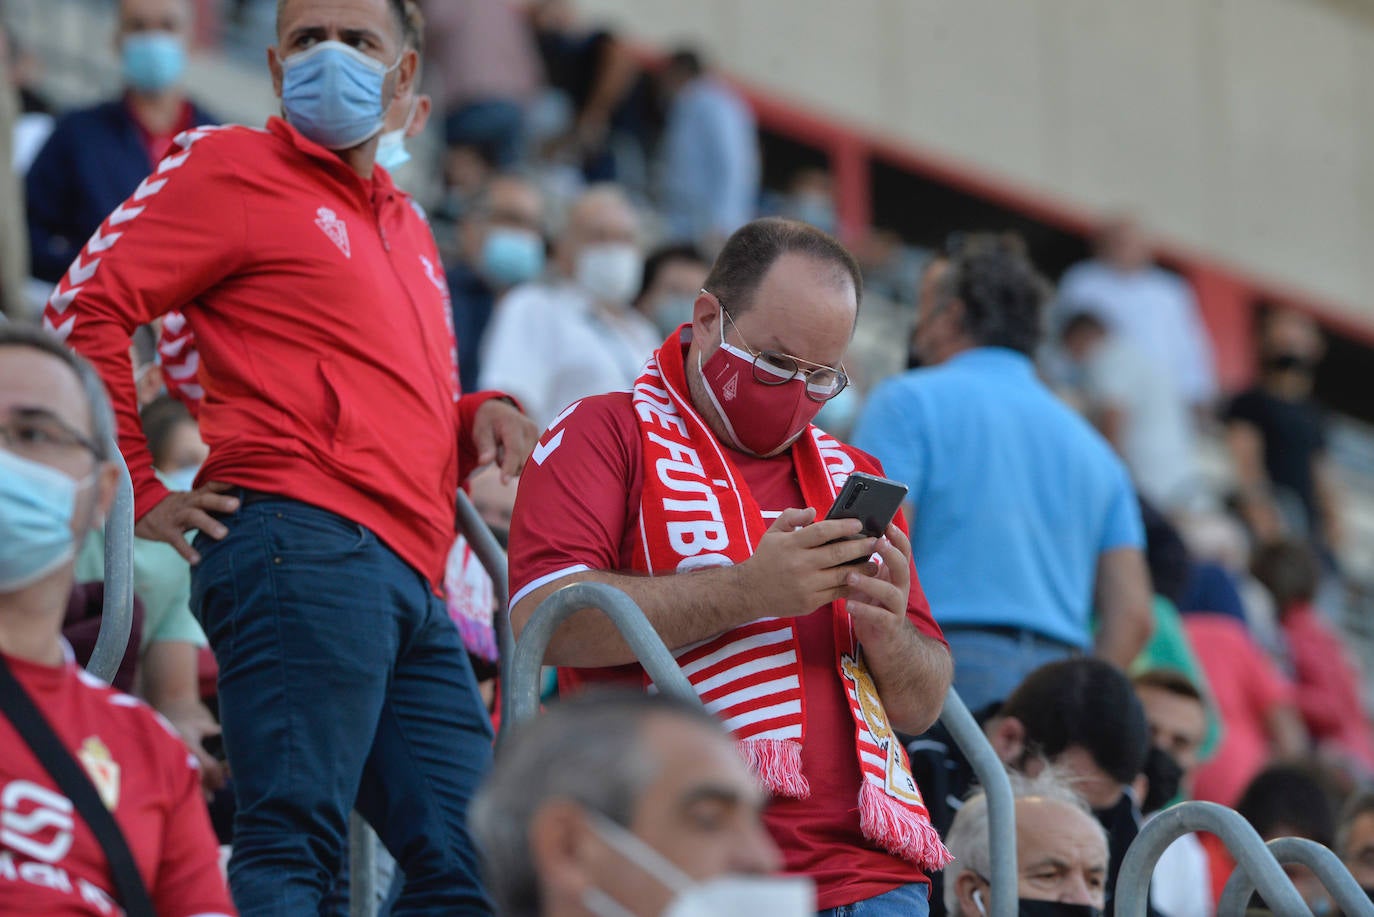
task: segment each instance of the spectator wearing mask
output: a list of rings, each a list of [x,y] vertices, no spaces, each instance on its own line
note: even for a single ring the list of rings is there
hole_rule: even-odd
[[[1165,755],[1178,766],[1179,788],[1184,796],[1190,795],[1193,777],[1199,762],[1208,727],[1206,706],[1198,687],[1181,673],[1157,668],[1134,678],[1134,685],[1148,721],[1153,749]],[[1198,835],[1189,833],[1180,837],[1163,852],[1154,873],[1164,880],[1151,883],[1151,905],[1161,917],[1211,917],[1213,911],[1207,853]],[[1166,797],[1158,800],[1159,805],[1143,806],[1146,816],[1152,816],[1156,809],[1169,802]],[[1152,787],[1147,795],[1151,797],[1163,796]]]
[[[172,724],[198,759],[207,789],[220,790],[228,777],[223,764],[205,749],[203,740],[220,734],[219,726],[200,698],[200,654],[207,641],[191,610],[190,570],[185,559],[167,543],[136,537],[133,550],[134,592],[144,606],[144,618],[138,647],[140,667],[139,694]],[[142,410],[143,427],[158,477],[172,490],[193,490],[194,477],[209,454],[196,425],[183,404],[164,396]],[[105,540],[103,529],[91,532],[78,556],[76,569],[79,582],[104,581]]]
[[[180,917],[223,917],[234,913],[218,867],[218,847],[209,823],[194,759],[146,706],[79,670],[59,633],[74,581],[73,562],[82,540],[110,512],[119,474],[110,454],[115,425],[100,380],[90,366],[43,333],[11,324],[0,329],[0,533],[0,666],[6,714],[0,716],[0,790],[5,812],[0,854],[0,912],[105,915],[118,909]],[[93,808],[105,806],[133,859],[133,866],[117,884],[106,850],[89,823],[90,810],[73,798],[20,731],[8,711],[27,702],[35,708],[43,729],[53,732],[70,766],[94,789]]]
[[[1099,917],[1105,905],[1109,853],[1107,835],[1070,784],[1048,770],[1033,779],[1014,773],[1010,775],[1015,811],[1018,882],[1017,913],[1023,917]],[[991,863],[986,795],[980,790],[965,802],[948,833],[947,842],[955,863],[948,872],[944,895],[945,913],[953,917],[987,917],[989,912]]]
[[[1359,663],[1343,638],[1313,605],[1320,576],[1320,563],[1314,552],[1302,541],[1282,540],[1259,547],[1251,562],[1254,574],[1273,595],[1292,667],[1294,696],[1309,736],[1319,751],[1328,751],[1363,778],[1374,774],[1374,735],[1364,710],[1361,694],[1362,676]]]
[[[497,301],[515,286],[540,279],[544,271],[546,246],[544,241],[545,205],[540,188],[528,179],[514,175],[496,175],[464,211],[458,234],[459,258],[451,264],[447,277],[452,297],[455,332],[458,338],[460,372],[464,389],[476,389],[481,367],[480,347]]]
[[[756,214],[761,177],[757,127],[750,107],[729,85],[709,72],[696,50],[682,49],[673,53],[658,78],[659,91],[667,107],[661,155],[662,199],[668,234],[676,240],[694,242],[715,251],[726,237]]]
[[[426,36],[435,61],[434,88],[448,146],[479,149],[498,169],[512,169],[522,157],[526,110],[533,101],[543,79],[542,67],[532,35],[515,4],[507,0],[425,0]]]
[[[1234,398],[1225,413],[1228,446],[1236,471],[1242,513],[1259,540],[1272,540],[1287,531],[1309,538],[1328,551],[1339,550],[1342,543],[1341,492],[1328,451],[1326,427],[1322,410],[1312,397],[1314,373],[1324,353],[1324,342],[1316,325],[1307,315],[1282,309],[1265,316],[1261,330],[1259,383]]]
[[[478,913],[487,909],[465,823],[466,804],[489,760],[491,732],[465,652],[438,593],[455,533],[452,497],[470,470],[496,460],[508,476],[520,471],[536,432],[514,406],[492,393],[460,397],[447,293],[431,231],[411,201],[374,162],[387,107],[409,91],[418,62],[405,47],[403,0],[284,0],[268,63],[286,118],[271,118],[265,129],[227,128],[191,131],[178,138],[176,153],[110,216],[50,299],[44,322],[97,364],[118,406],[123,450],[133,479],[139,536],[170,542],[192,565],[192,602],[218,660],[220,711],[237,801],[230,882],[241,911],[255,915],[314,913],[341,864],[350,808],[363,812],[408,877],[400,909]],[[196,338],[205,393],[199,420],[210,454],[191,492],[171,492],[158,480],[136,416],[128,344],[134,329],[174,309],[181,309]]]
[[[1130,345],[1177,386],[1179,394],[1194,409],[1206,410],[1218,394],[1211,343],[1191,289],[1184,280],[1154,264],[1149,242],[1139,224],[1127,215],[1106,220],[1097,234],[1095,259],[1072,266],[1060,281],[1058,304],[1061,319],[1084,311],[1097,315],[1112,333]]]
[[[1075,393],[1081,402],[1081,410],[1124,460],[1141,495],[1165,509],[1186,507],[1198,483],[1194,457],[1194,434],[1192,414],[1169,376],[1127,341],[1111,333],[1102,319],[1091,312],[1080,312],[1067,319],[1060,332],[1060,347],[1076,378]]]
[[[57,283],[108,214],[135,191],[172,146],[173,138],[192,127],[217,123],[217,119],[189,101],[180,85],[186,66],[186,47],[193,20],[190,0],[120,0],[115,43],[120,55],[125,91],[121,98],[70,113],[61,118],[27,174],[26,196],[33,276],[49,282]]]
[[[499,301],[483,342],[480,386],[509,392],[519,399],[535,422],[545,426],[568,405],[588,395],[628,390],[658,342],[653,325],[631,305],[644,276],[640,220],[628,198],[615,186],[596,186],[584,193],[570,209],[565,229],[555,248],[555,275],[540,283],[525,285]]]
[[[1048,767],[1066,779],[1087,802],[1110,836],[1112,856],[1107,887],[1113,887],[1125,850],[1138,831],[1139,815],[1131,786],[1146,766],[1150,738],[1141,706],[1126,675],[1108,663],[1087,656],[1049,663],[1032,672],[1004,701],[975,712],[994,751],[1009,769],[1034,778]],[[956,744],[939,728],[909,743],[912,765],[918,783],[926,788],[933,824],[946,834],[975,780],[973,769]],[[937,879],[931,913],[939,914],[936,903],[945,900]]]
[[[746,914],[793,917],[814,913],[814,894],[804,879],[771,877],[782,861],[760,818],[767,798],[719,722],[697,705],[661,695],[602,693],[564,700],[517,731],[504,745],[493,770],[473,805],[472,822],[498,912],[506,917],[655,917],[662,914]]]
[[[1342,811],[1335,837],[1335,850],[1362,888],[1374,901],[1374,792],[1364,791],[1356,794],[1347,801]]]
[[[423,58],[424,17],[414,0],[404,0],[405,20],[403,39],[406,48],[417,55],[417,79],[387,106],[382,132],[378,139],[375,162],[389,172],[402,167],[411,159],[405,141],[419,135],[426,126],[431,107],[430,97],[417,93],[418,72]],[[144,396],[145,388],[165,385],[167,392],[185,405],[194,417],[198,416],[200,400],[205,394],[198,380],[199,357],[192,328],[179,310],[173,310],[156,323],[156,350],[160,363],[156,368],[156,377],[146,384],[140,380],[140,404],[145,404]]]
[[[831,543],[860,533],[857,520],[820,521],[851,471],[882,473],[876,462],[809,424],[824,403],[848,384],[838,364],[852,333],[862,286],[857,264],[840,244],[806,224],[774,218],[750,222],[726,242],[693,306],[693,321],[654,352],[630,391],[585,397],[565,411],[545,433],[521,484],[512,521],[510,558],[513,622],[518,631],[545,597],[571,582],[602,582],[623,590],[640,605],[709,708],[723,719],[773,796],[764,818],[791,872],[815,879],[822,913],[859,911],[926,913],[926,873],[946,862],[895,731],[919,732],[935,721],[947,691],[951,660],[922,595],[900,521],[888,526],[884,536]],[[643,687],[646,677],[609,621],[584,613],[560,628],[547,655],[566,692],[609,681]],[[877,568],[844,566],[876,553],[883,561]]]
[[[666,337],[684,323],[692,320],[693,304],[709,273],[710,263],[698,249],[691,245],[672,244],[655,249],[645,260],[642,285],[633,305],[651,321],[660,336]]]
[[[1144,539],[1138,504],[1126,470],[1102,438],[1039,382],[1031,356],[1038,346],[1046,287],[1016,239],[989,235],[961,237],[939,273],[935,293],[919,312],[916,342],[924,366],[883,383],[871,393],[854,432],[855,444],[878,457],[893,477],[909,486],[913,552],[922,558],[922,580],[956,659],[955,686],[973,710],[1003,698],[1031,671],[1046,662],[1090,649],[1123,669],[1131,664],[1152,631],[1151,592],[1143,554]],[[1094,610],[1098,619],[1095,639],[1089,623]]]

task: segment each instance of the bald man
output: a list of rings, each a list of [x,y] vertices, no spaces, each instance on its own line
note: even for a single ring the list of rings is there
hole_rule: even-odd
[[[640,217],[618,186],[602,185],[586,190],[569,211],[566,227],[554,249],[554,275],[548,281],[515,289],[498,304],[483,343],[479,388],[497,388],[518,397],[536,423],[547,424],[569,404],[586,396],[628,389],[660,339],[652,324],[631,305],[641,285],[643,266]]]
[[[133,192],[167,151],[176,135],[194,126],[216,123],[220,120],[188,100],[182,85],[188,42],[193,22],[190,0],[121,0],[113,44],[121,62],[124,87],[119,97],[63,116],[33,163],[26,180],[27,211],[33,276],[56,283],[106,216]]]

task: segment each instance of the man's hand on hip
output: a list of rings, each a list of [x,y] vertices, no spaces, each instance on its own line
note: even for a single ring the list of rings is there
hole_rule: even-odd
[[[853,519],[815,521],[816,510],[809,509],[787,509],[774,521],[753,555],[739,567],[746,594],[757,599],[758,617],[770,616],[789,617],[804,616],[849,593],[848,578],[855,568],[843,565],[868,557],[875,549],[876,540],[872,538],[853,538],[861,532],[861,521]]]
[[[477,468],[495,462],[501,470],[503,484],[518,476],[538,440],[540,432],[534,423],[507,400],[494,398],[483,403],[478,409],[475,416],[472,437],[478,451]]]
[[[200,557],[183,536],[189,530],[198,530],[217,540],[224,538],[229,530],[209,513],[233,513],[239,508],[239,500],[226,494],[235,485],[212,482],[191,492],[171,492],[138,521],[134,532],[140,538],[168,543],[192,565],[199,563]]]

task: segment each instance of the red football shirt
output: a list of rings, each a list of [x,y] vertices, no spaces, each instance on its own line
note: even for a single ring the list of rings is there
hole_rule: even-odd
[[[159,717],[138,700],[104,685],[71,662],[54,668],[6,656],[9,667],[69,749],[86,770],[122,830],[160,917],[212,917],[235,914],[218,865],[218,846],[210,826],[195,759]],[[105,855],[88,827],[5,717],[0,719],[0,877],[0,914],[45,914],[51,917],[111,917],[122,912],[113,902],[114,886]]]
[[[511,526],[509,564],[512,605],[530,591],[569,574],[587,570],[629,571],[637,530],[643,475],[640,433],[628,392],[586,398],[553,422],[523,473]],[[773,798],[764,820],[783,853],[789,873],[809,875],[817,884],[819,908],[826,909],[865,900],[905,884],[928,881],[915,866],[872,845],[859,831],[858,798],[861,778],[854,750],[854,724],[835,664],[834,635],[830,608],[795,620],[805,677],[807,734],[802,753],[803,771],[813,790],[808,800]],[[805,506],[789,453],[763,460],[732,451],[731,456],[765,516],[773,518],[787,508]],[[643,674],[637,665],[621,668],[560,670],[560,682],[567,690],[598,681],[629,680],[638,685]],[[942,640],[913,569],[908,615],[922,633]],[[833,678],[812,676],[829,670]]]

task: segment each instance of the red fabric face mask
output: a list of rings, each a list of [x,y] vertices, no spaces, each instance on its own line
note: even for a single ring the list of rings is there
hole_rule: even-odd
[[[741,450],[759,456],[771,455],[795,441],[820,411],[823,404],[808,397],[806,381],[801,375],[787,380],[787,374],[762,361],[755,364],[755,356],[725,342],[722,321],[722,344],[704,363],[699,359],[699,369],[706,384],[707,393],[723,423],[732,445]],[[755,371],[776,375],[781,381],[777,384],[766,384],[755,379]]]

